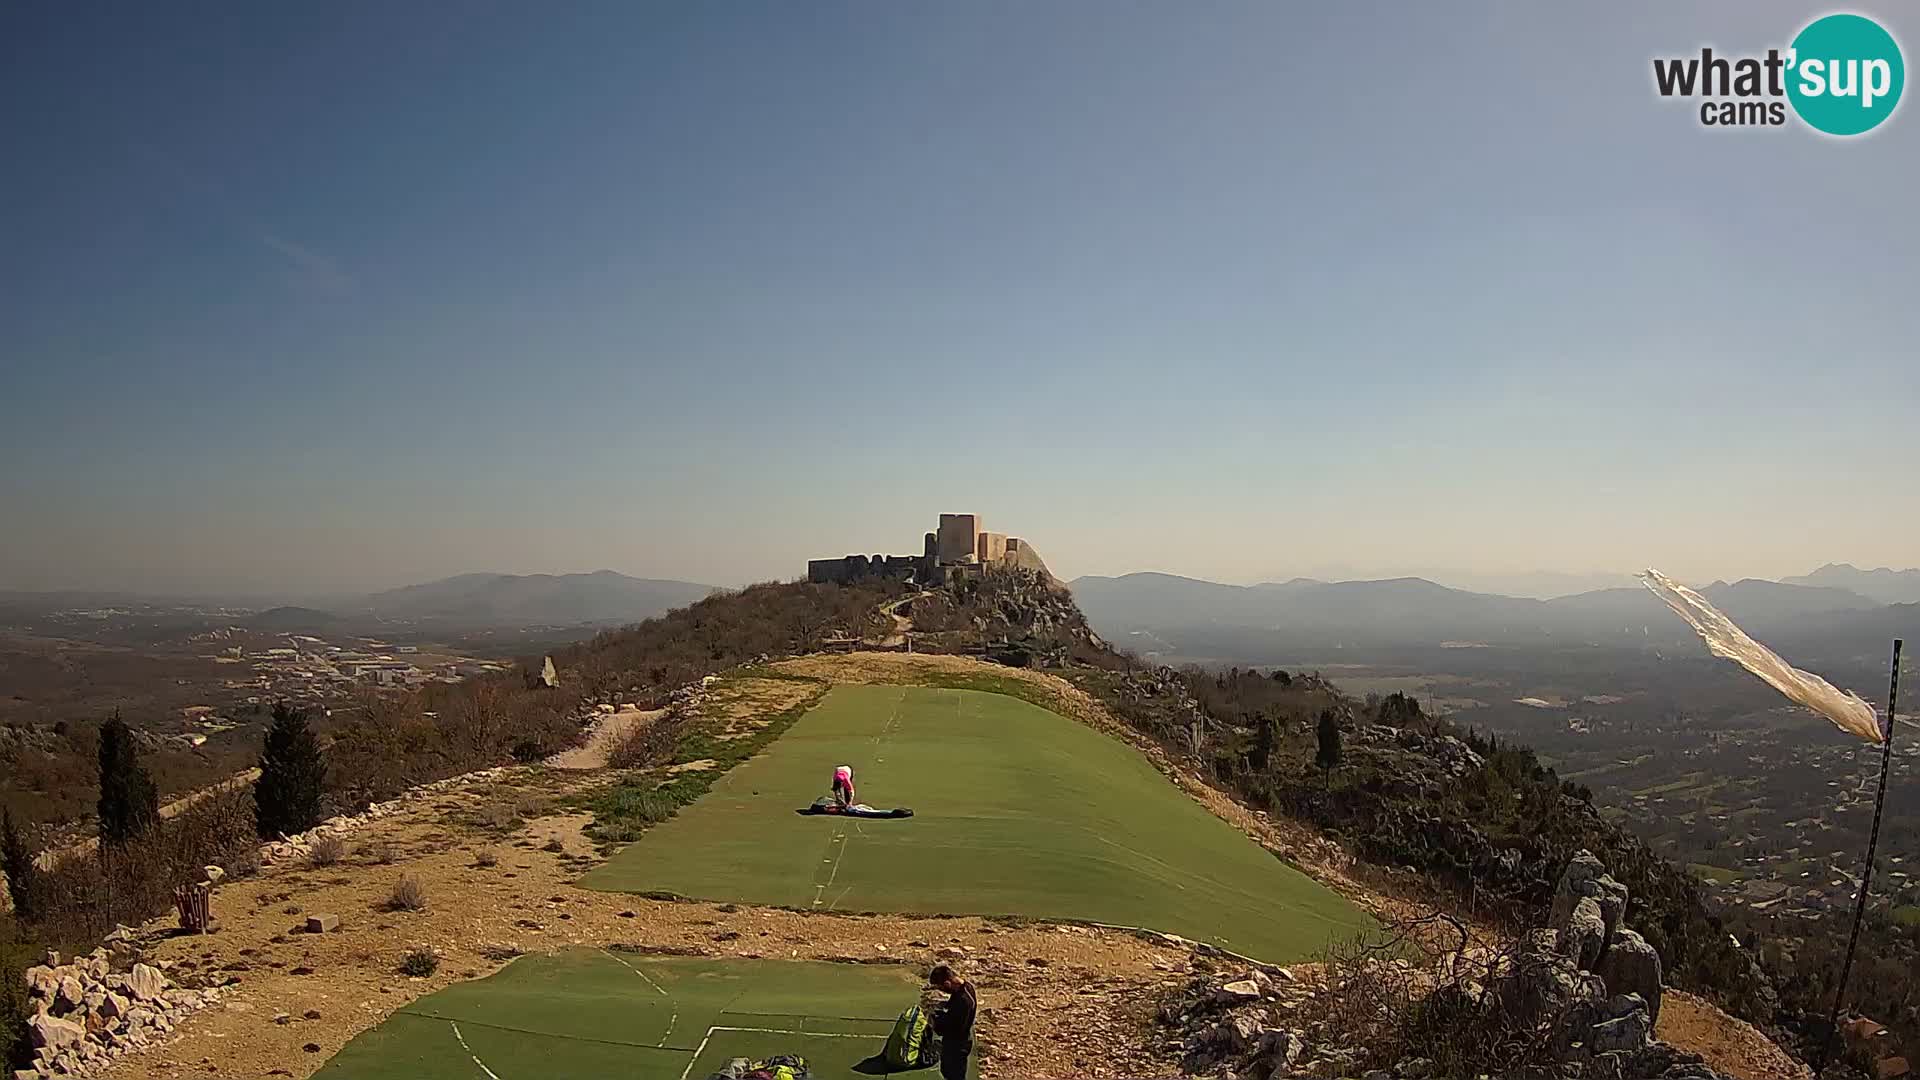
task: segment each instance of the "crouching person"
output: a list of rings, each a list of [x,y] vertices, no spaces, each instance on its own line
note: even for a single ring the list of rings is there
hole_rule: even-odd
[[[949,1001],[935,1013],[933,1027],[941,1039],[940,1069],[943,1080],[966,1080],[969,1059],[973,1046],[973,1032],[977,1011],[977,994],[973,985],[961,977],[948,965],[942,964],[933,968],[929,976],[929,985],[949,995]]]

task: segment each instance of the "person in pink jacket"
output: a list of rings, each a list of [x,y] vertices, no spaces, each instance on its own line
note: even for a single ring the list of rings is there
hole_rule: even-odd
[[[855,790],[851,766],[842,765],[835,768],[832,781],[831,789],[836,805],[843,809],[855,804]]]

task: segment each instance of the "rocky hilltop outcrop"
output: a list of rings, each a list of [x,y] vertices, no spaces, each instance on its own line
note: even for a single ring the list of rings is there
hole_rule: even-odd
[[[1063,668],[1108,651],[1106,643],[1090,629],[1069,592],[1045,571],[1010,565],[959,577],[939,589],[930,590],[901,604],[901,612],[912,620],[916,648],[940,651],[985,653],[989,658],[1014,666]]]
[[[1195,980],[1162,1003],[1158,1019],[1179,1032],[1187,1073],[1225,1080],[1264,1080],[1292,1076],[1417,1080],[1459,1075],[1572,1080],[1726,1080],[1700,1058],[1653,1037],[1664,994],[1662,959],[1643,937],[1625,924],[1630,894],[1590,852],[1577,852],[1559,879],[1549,924],[1500,949],[1470,945],[1463,929],[1460,946],[1420,965],[1398,947],[1365,945],[1307,976],[1282,968],[1258,968]]]

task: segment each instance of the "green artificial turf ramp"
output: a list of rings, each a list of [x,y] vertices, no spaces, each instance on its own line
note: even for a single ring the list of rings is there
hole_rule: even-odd
[[[828,910],[1031,916],[1145,927],[1201,940],[1274,963],[1317,955],[1329,941],[1373,926],[1351,903],[1281,862],[1170,784],[1137,750],[1082,725],[1010,696],[976,691],[882,686],[841,686],[760,755],[731,770],[706,794],[582,879],[586,887],[613,891],[667,892],[700,899]],[[917,816],[896,820],[863,820],[795,814],[826,791],[833,767],[853,765],[860,799],[879,808],[912,806]]]
[[[857,1077],[850,1067],[879,1053],[896,1014],[918,999],[921,973],[901,966],[863,966],[809,962],[641,956],[580,948],[556,955],[523,957],[488,979],[455,985],[421,999],[352,1041],[316,1075],[317,1080],[604,1080],[701,1080],[736,1056],[758,1059],[785,1053],[806,1056],[816,1080]]]

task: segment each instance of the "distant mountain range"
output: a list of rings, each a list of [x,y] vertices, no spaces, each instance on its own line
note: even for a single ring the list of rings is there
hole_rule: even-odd
[[[1845,563],[1824,565],[1810,574],[1782,579],[1784,583],[1846,589],[1884,604],[1920,603],[1920,569],[1895,570],[1884,567],[1866,571]]]
[[[288,632],[303,631],[311,633],[317,630],[337,627],[349,620],[332,612],[296,605],[285,605],[256,613],[245,619],[246,625],[256,630],[268,632]]]
[[[1096,630],[1123,642],[1135,632],[1174,645],[1184,636],[1218,642],[1229,629],[1277,647],[1316,644],[1327,647],[1462,644],[1661,644],[1692,641],[1691,631],[1655,596],[1643,588],[1611,588],[1542,600],[1463,591],[1418,578],[1331,582],[1304,579],[1239,587],[1156,572],[1114,577],[1081,577],[1069,585]],[[1914,614],[1842,588],[1751,579],[1710,584],[1699,590],[1738,624],[1765,640],[1816,632],[1854,637],[1865,627],[1920,625]]]
[[[622,624],[640,621],[699,600],[715,591],[714,587],[684,581],[634,578],[607,569],[591,573],[554,575],[465,574],[377,593],[365,599],[362,610],[384,619],[434,620],[465,625],[537,625]]]

